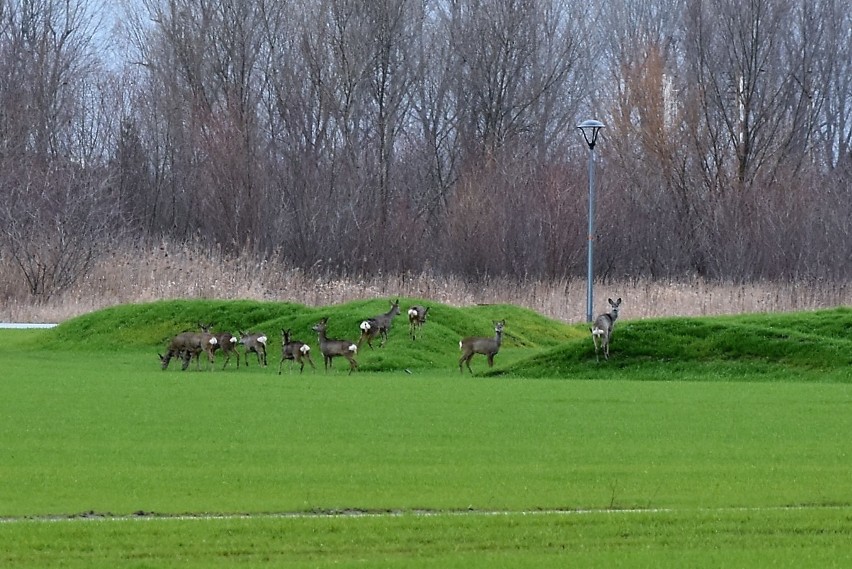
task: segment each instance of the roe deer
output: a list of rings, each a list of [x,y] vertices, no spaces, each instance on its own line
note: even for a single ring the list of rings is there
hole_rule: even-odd
[[[349,362],[350,366],[349,375],[357,367],[357,363],[354,357],[357,352],[358,347],[355,343],[345,340],[329,340],[326,335],[328,317],[321,320],[311,328],[318,334],[318,338],[320,349],[324,357],[325,370],[327,371],[332,362],[332,358],[338,356],[344,356]]]
[[[611,308],[610,313],[605,313],[598,316],[590,330],[592,334],[596,357],[599,363],[598,344],[598,340],[600,340],[600,347],[603,349],[605,357],[608,361],[609,351],[609,347],[614,324],[618,317],[618,312],[622,299],[618,298],[614,303],[611,298],[607,300]]]
[[[285,360],[291,360],[291,370],[293,361],[300,364],[300,373],[303,373],[304,363],[305,358],[315,370],[315,366],[310,356],[310,347],[306,344],[300,341],[291,339],[291,331],[282,329],[282,355],[277,374],[281,375],[282,366]]]
[[[409,320],[409,332],[412,340],[416,340],[416,333],[422,326],[426,320],[428,312],[431,308],[418,305],[416,305],[409,308],[407,312]]]
[[[252,352],[256,354],[258,361],[258,366],[267,367],[267,351],[266,347],[267,341],[267,335],[260,333],[240,332],[240,342],[244,347],[244,363],[248,368],[248,354]]]
[[[372,349],[372,339],[378,336],[382,337],[380,347],[383,347],[387,339],[389,331],[391,327],[393,318],[400,314],[399,301],[398,299],[392,303],[389,311],[385,313],[369,319],[362,321],[360,325],[361,332],[361,336],[358,342],[358,347],[366,339],[370,348]]]
[[[494,322],[495,335],[493,338],[479,337],[467,337],[461,340],[459,344],[462,354],[459,363],[460,372],[463,373],[463,364],[466,364],[469,371],[473,373],[469,363],[474,354],[482,354],[487,356],[488,363],[489,367],[493,367],[493,361],[494,357],[498,352],[501,344],[503,331],[505,324],[505,320]]]
[[[160,358],[163,370],[167,370],[170,360],[174,357],[179,357],[183,360],[182,371],[187,369],[193,356],[195,356],[197,361],[197,369],[201,369],[199,360],[201,352],[206,353],[208,358],[208,368],[212,371],[214,362],[214,351],[218,341],[216,337],[208,332],[209,326],[200,325],[203,331],[201,333],[193,332],[184,332],[174,337],[170,342],[165,356],[158,354]]]
[[[228,332],[216,333],[216,337],[217,342],[213,350],[215,354],[216,349],[221,349],[225,357],[225,361],[222,368],[224,370],[228,364],[232,355],[236,355],[237,364],[237,368],[239,368],[240,362],[240,355],[236,345],[240,342],[237,337]]]
[[[213,324],[204,324],[200,322],[197,324],[201,331],[201,335],[193,348],[189,350],[189,361],[195,356],[196,362],[196,369],[200,371],[200,356],[203,351],[207,355],[208,363],[207,367],[212,371],[214,368],[214,358],[218,343],[218,339],[211,331]]]

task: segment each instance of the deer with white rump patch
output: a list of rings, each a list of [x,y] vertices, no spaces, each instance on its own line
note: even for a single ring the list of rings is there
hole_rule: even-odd
[[[209,333],[209,326],[198,324],[202,328],[202,332],[184,332],[174,337],[170,342],[165,356],[158,354],[159,355],[163,370],[167,370],[170,360],[174,357],[179,357],[183,360],[182,371],[187,369],[193,356],[195,356],[197,361],[197,369],[200,369],[200,354],[203,352],[207,354],[208,360],[208,367],[212,372],[214,361],[214,351],[218,341],[215,335]]]
[[[315,366],[310,356],[310,346],[300,341],[291,339],[291,331],[282,329],[282,355],[277,374],[281,375],[282,366],[285,360],[291,360],[291,370],[293,361],[300,364],[300,373],[302,373],[304,368],[304,360],[306,359],[315,370]]]
[[[407,313],[409,320],[409,333],[412,340],[416,340],[416,334],[426,321],[427,315],[430,309],[429,307],[425,307],[418,305],[416,305],[409,308]]]
[[[244,347],[244,361],[247,368],[248,366],[248,354],[254,352],[257,357],[259,366],[267,367],[267,351],[266,347],[268,338],[265,334],[261,333],[240,332],[240,342]]]
[[[216,349],[221,349],[225,358],[225,360],[222,368],[224,371],[230,360],[232,355],[236,355],[237,364],[237,368],[239,368],[240,362],[240,355],[237,346],[240,340],[229,332],[216,333],[216,338],[217,342],[213,349],[215,354]]]
[[[463,364],[466,364],[469,371],[473,373],[469,362],[475,354],[484,354],[487,358],[489,367],[493,367],[493,361],[494,357],[498,352],[501,345],[503,331],[505,324],[504,320],[494,322],[495,335],[493,338],[479,337],[467,337],[461,340],[459,344],[462,354],[459,363],[460,372],[463,373]]]
[[[361,336],[358,342],[358,347],[366,339],[370,348],[372,349],[372,340],[378,336],[382,337],[380,347],[383,347],[386,341],[394,318],[400,313],[399,300],[395,300],[391,305],[390,311],[369,319],[362,321],[360,325]]]
[[[618,313],[622,300],[620,297],[614,303],[612,299],[607,299],[611,309],[610,313],[605,313],[598,316],[590,330],[592,334],[596,357],[599,362],[599,358],[598,349],[599,351],[598,341],[600,341],[600,347],[603,351],[606,359],[608,360],[610,342],[614,324],[618,317]]]
[[[327,372],[333,358],[339,356],[343,356],[349,361],[350,367],[349,373],[356,369],[358,364],[354,358],[359,347],[354,343],[346,340],[334,340],[328,339],[326,334],[328,318],[326,316],[311,328],[317,333],[320,350],[324,357],[325,370]]]

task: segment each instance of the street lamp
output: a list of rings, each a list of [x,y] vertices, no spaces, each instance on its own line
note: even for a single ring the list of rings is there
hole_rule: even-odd
[[[593,256],[594,234],[594,177],[595,153],[594,151],[599,131],[606,126],[602,122],[595,120],[585,120],[576,127],[581,131],[582,135],[590,150],[588,166],[589,174],[589,201],[588,224],[588,249],[587,272],[587,305],[586,316],[587,322],[592,322],[593,318]]]

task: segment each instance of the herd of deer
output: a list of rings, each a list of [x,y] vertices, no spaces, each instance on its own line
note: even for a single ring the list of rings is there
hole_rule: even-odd
[[[236,366],[240,365],[238,346],[243,346],[243,362],[248,368],[250,352],[255,354],[259,366],[267,366],[267,336],[262,333],[239,332],[238,337],[226,332],[216,334],[211,331],[212,326],[199,323],[200,332],[181,332],[170,341],[165,355],[159,354],[163,370],[167,369],[172,358],[181,358],[183,371],[188,368],[194,356],[196,360],[196,369],[200,369],[200,358],[202,353],[207,356],[209,370],[214,368],[215,352],[221,349],[225,359],[222,370],[229,364],[232,355],[236,355]],[[381,347],[385,346],[394,318],[400,314],[399,300],[395,300],[388,312],[363,320],[359,327],[361,334],[357,342],[327,338],[328,317],[323,318],[310,329],[317,333],[319,347],[324,359],[324,365],[326,372],[335,357],[343,357],[349,361],[349,374],[358,367],[355,357],[364,340],[372,350],[372,340],[379,338]],[[486,356],[489,367],[493,367],[493,361],[501,346],[505,320],[494,321],[494,337],[465,337],[459,343],[461,356],[458,362],[460,373],[466,365],[471,374],[470,360],[477,354]],[[590,330],[598,360],[599,345],[608,360],[611,336],[621,302],[620,298],[615,302],[608,298],[611,311],[599,316]],[[310,345],[291,338],[291,330],[282,330],[282,354],[278,369],[280,375],[285,361],[300,364],[300,374],[304,369],[305,362],[316,368],[310,354]],[[429,307],[417,305],[408,308],[409,333],[410,339],[415,340],[427,318]]]

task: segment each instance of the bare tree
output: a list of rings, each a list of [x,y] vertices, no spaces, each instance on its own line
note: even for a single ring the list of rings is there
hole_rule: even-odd
[[[827,0],[803,3],[802,16],[810,25],[818,27],[811,35],[816,35],[822,40],[817,43],[810,42],[816,52],[812,60],[814,79],[811,88],[809,104],[819,111],[817,122],[818,128],[814,135],[814,143],[817,149],[814,153],[814,157],[822,160],[828,169],[833,169],[849,161],[852,156],[852,14],[847,3]]]
[[[487,156],[507,144],[527,138],[533,130],[535,114],[546,95],[564,87],[580,55],[574,29],[569,24],[572,13],[564,9],[556,10],[553,3],[527,0],[498,1],[494,0],[470,0],[465,2],[453,2],[447,17],[454,56],[453,67],[455,74],[455,99],[460,113],[458,125],[462,139],[472,148],[480,148]]]
[[[678,243],[689,249],[688,242],[695,238],[695,220],[699,217],[693,208],[691,183],[683,183],[683,154],[672,150],[682,144],[684,114],[676,95],[682,86],[679,69],[683,48],[681,34],[684,3],[680,0],[646,0],[631,2],[619,0],[601,7],[602,50],[605,75],[612,88],[608,103],[600,110],[607,125],[604,146],[609,167],[600,179],[606,191],[600,191],[598,223],[599,234],[598,259],[604,273],[613,266],[630,273],[660,276],[671,266],[683,266]]]
[[[88,175],[74,165],[61,166],[54,164],[47,171],[39,172],[32,169],[22,174],[13,187],[3,188],[9,199],[0,212],[0,225],[5,246],[25,280],[30,293],[36,300],[47,300],[71,286],[87,274],[96,256],[113,244],[120,229],[112,221],[114,217],[113,203],[102,181],[95,175]]]
[[[94,258],[115,236],[115,210],[109,177],[103,167],[103,161],[108,153],[112,115],[103,78],[104,73],[95,54],[97,26],[90,4],[84,0],[20,0],[0,4],[0,148],[0,196],[4,205],[0,210],[0,243],[18,267],[30,293],[41,300],[51,297],[85,276]]]
[[[155,27],[147,33],[138,31],[137,55],[152,73],[153,83],[169,99],[159,112],[165,115],[170,144],[166,150],[171,156],[165,173],[180,186],[166,187],[176,204],[183,201],[183,208],[174,211],[174,217],[184,217],[218,243],[226,247],[241,246],[250,241],[260,239],[267,209],[263,207],[268,197],[257,154],[261,146],[257,113],[262,74],[263,18],[266,2],[176,0],[168,2],[146,0],[143,5]]]
[[[725,166],[723,153],[732,154],[734,169],[720,168],[715,172],[719,187],[753,184],[759,171],[772,172],[787,160],[801,160],[798,143],[803,132],[806,136],[811,127],[801,109],[806,109],[812,83],[809,42],[816,40],[792,18],[793,0],[751,0],[747,3],[713,0],[697,4],[687,18],[688,33],[687,72],[694,88],[689,94],[701,102],[704,128],[713,144],[717,164]]]
[[[3,7],[4,24],[2,41],[0,47],[3,51],[4,98],[8,104],[17,105],[14,114],[3,118],[4,122],[8,121],[3,130],[9,134],[14,133],[20,142],[19,150],[43,159],[64,154],[71,150],[64,138],[73,136],[78,102],[96,63],[92,47],[96,26],[86,0],[20,0],[6,2]]]

